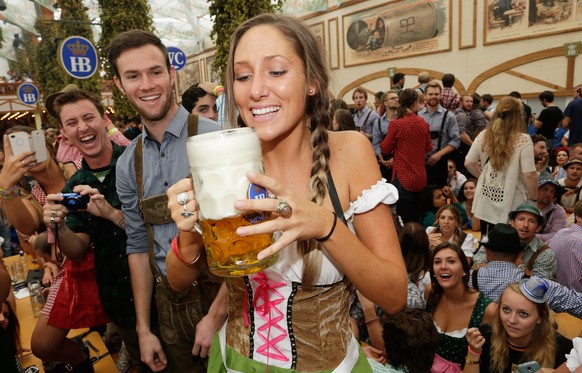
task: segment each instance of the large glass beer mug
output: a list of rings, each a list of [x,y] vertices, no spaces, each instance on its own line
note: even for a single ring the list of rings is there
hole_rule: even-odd
[[[262,234],[239,237],[236,232],[237,227],[255,224],[271,218],[270,212],[244,212],[234,209],[234,202],[239,199],[251,199],[268,198],[267,191],[262,187],[251,183],[246,176],[247,171],[255,171],[263,173],[263,166],[260,141],[252,128],[237,128],[190,137],[187,141],[187,152],[194,184],[194,189],[199,209],[200,224],[210,270],[215,274],[221,276],[240,276],[247,275],[263,270],[276,262],[278,256],[274,255],[259,261],[257,257],[258,253],[273,242],[273,234]]]

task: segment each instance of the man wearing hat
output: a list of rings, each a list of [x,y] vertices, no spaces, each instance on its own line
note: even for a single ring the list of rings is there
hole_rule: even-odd
[[[554,198],[561,196],[562,188],[557,181],[551,178],[539,179],[538,182],[538,198],[536,205],[539,210],[546,220],[546,222],[541,232],[535,235],[543,242],[548,242],[558,231],[566,226],[566,213],[563,207],[554,203]]]
[[[563,165],[563,168],[566,172],[566,177],[557,181],[566,190],[560,199],[559,204],[565,209],[567,213],[573,213],[575,203],[580,199],[582,188],[582,160],[577,158],[573,158]]]
[[[507,285],[521,281],[526,275],[523,267],[518,267],[515,263],[524,248],[517,230],[508,224],[499,223],[489,232],[488,239],[480,242],[488,262],[485,266],[471,271],[469,285],[497,302]],[[553,281],[547,281],[548,286],[547,299],[550,308],[556,312],[565,312],[582,319],[582,294]],[[531,277],[540,281],[540,277],[535,275]]]
[[[515,210],[509,213],[509,221],[511,226],[517,230],[519,236],[519,240],[523,247],[520,254],[517,259],[517,263],[521,263],[528,274],[535,274],[550,279],[555,278],[556,268],[556,259],[554,253],[536,236],[542,229],[546,221],[545,217],[542,215],[536,206],[527,203],[521,205]],[[473,257],[474,263],[487,263],[487,257],[483,245]]]

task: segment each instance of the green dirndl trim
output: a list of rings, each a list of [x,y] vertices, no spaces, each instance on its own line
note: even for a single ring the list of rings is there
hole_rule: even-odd
[[[226,360],[229,368],[242,372],[249,373],[263,373],[267,371],[267,365],[250,359],[242,355],[227,345]],[[219,338],[217,333],[212,344],[209,354],[208,368],[208,372],[219,373],[228,373],[223,363],[222,354]],[[372,369],[366,357],[361,348],[357,362],[352,371],[360,373],[373,373]],[[283,368],[274,366],[268,366],[268,373],[301,373],[296,370]],[[321,371],[318,373],[331,373],[333,369]]]

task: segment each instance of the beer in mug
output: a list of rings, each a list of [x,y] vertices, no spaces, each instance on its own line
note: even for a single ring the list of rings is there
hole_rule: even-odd
[[[278,256],[274,255],[259,261],[256,255],[273,242],[273,234],[260,234],[248,236],[237,236],[236,228],[256,224],[271,218],[271,213],[259,211],[247,212],[239,211],[234,208],[234,202],[239,199],[252,199],[267,198],[267,191],[262,187],[251,183],[246,176],[247,171],[263,172],[263,166],[260,141],[252,128],[237,128],[190,137],[187,142],[187,152],[193,180],[195,193],[199,208],[199,215],[209,268],[215,274],[221,276],[239,276],[248,275],[263,270],[276,262]]]

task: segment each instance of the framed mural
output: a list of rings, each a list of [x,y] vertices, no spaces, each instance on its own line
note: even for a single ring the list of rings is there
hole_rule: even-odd
[[[474,48],[476,45],[477,12],[477,0],[471,1],[460,1],[459,4],[458,36],[458,49]]]
[[[430,53],[442,52],[451,50],[451,0],[405,0],[401,1],[392,1],[384,4],[342,16],[343,59],[345,67]]]
[[[340,63],[339,32],[338,19],[334,18],[328,20],[328,37],[329,45],[328,49],[330,68],[333,69],[340,69]]]
[[[309,27],[315,36],[319,41],[324,50],[325,50],[325,44],[326,46],[325,39],[325,30],[324,21],[320,21],[322,22],[319,22],[309,26]]]
[[[534,1],[518,0],[486,0],[484,14],[484,44],[486,45],[558,33],[582,29],[582,1],[576,0],[538,0]]]
[[[177,85],[178,95],[180,98],[184,91],[188,89],[192,85],[198,83],[201,81],[200,77],[199,62],[198,60],[194,60],[188,62],[182,69],[178,71],[178,83]]]

